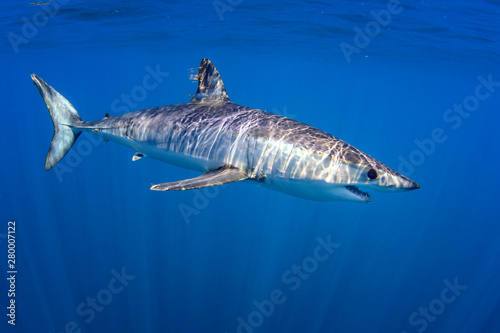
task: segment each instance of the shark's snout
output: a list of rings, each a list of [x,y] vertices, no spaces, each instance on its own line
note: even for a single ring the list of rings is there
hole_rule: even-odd
[[[412,190],[419,189],[421,186],[417,183],[413,181],[409,181],[411,182],[410,184],[407,188],[407,190]]]
[[[386,182],[381,182],[372,187],[374,189],[381,192],[402,192],[414,190],[419,189],[420,185],[414,181],[398,173],[394,172],[394,174],[386,175]]]

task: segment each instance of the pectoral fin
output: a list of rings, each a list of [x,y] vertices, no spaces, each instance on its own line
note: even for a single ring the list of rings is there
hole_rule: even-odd
[[[173,182],[158,184],[151,186],[151,190],[163,191],[184,190],[195,189],[220,185],[239,181],[249,178],[246,174],[239,169],[229,165],[226,165],[216,169],[205,173],[195,178]]]

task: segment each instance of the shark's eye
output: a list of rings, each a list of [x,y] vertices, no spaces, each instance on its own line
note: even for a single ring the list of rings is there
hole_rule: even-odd
[[[368,178],[372,180],[376,179],[378,177],[378,173],[377,172],[375,169],[370,169],[367,174]]]

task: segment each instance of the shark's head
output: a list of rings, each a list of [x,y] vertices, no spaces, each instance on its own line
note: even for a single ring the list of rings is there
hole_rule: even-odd
[[[420,185],[368,155],[347,144],[341,157],[336,159],[339,162],[332,165],[332,177],[327,181],[335,187],[330,191],[340,198],[338,199],[359,202],[371,202],[371,195],[364,190],[371,189],[383,192],[399,192],[419,189]]]
[[[419,189],[420,185],[368,155],[341,141],[343,147],[327,157],[323,156],[310,165],[300,169],[307,177],[276,176],[267,178],[259,184],[296,196],[310,200],[327,201],[334,201],[338,200],[367,203],[371,201],[371,195],[366,191],[373,190],[384,192],[399,192]]]

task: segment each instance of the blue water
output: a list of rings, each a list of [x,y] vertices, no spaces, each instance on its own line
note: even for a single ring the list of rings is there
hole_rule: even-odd
[[[58,4],[2,3],[0,48],[2,112],[1,130],[0,203],[1,332],[408,332],[500,332],[500,215],[498,211],[500,70],[500,3],[496,1],[401,1],[401,6],[385,1],[289,1],[285,4],[267,1],[62,1]],[[177,192],[150,192],[150,184],[195,177],[197,173],[145,158],[132,163],[133,151],[114,143],[103,143],[83,134],[56,170],[42,170],[53,130],[48,112],[29,75],[35,72],[67,98],[86,121],[153,106],[187,102],[197,87],[189,78],[204,56],[212,60],[221,74],[231,101],[281,114],[330,132],[418,182],[423,188],[409,193],[373,193],[371,204],[308,201],[242,182],[206,190]],[[7,236],[9,221],[16,221],[15,296],[8,297]],[[159,72],[154,89],[144,89],[144,78],[152,71]],[[15,299],[15,326],[9,324],[6,307]]]

